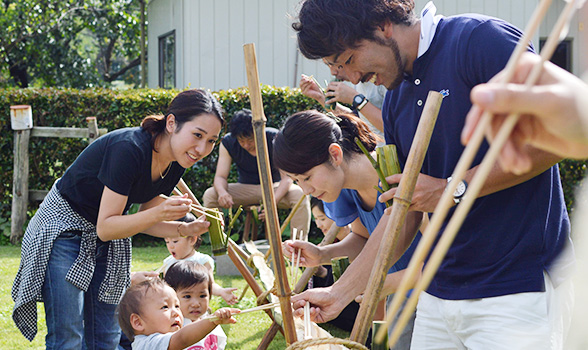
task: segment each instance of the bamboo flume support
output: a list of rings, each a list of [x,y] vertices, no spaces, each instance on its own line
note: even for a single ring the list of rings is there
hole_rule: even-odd
[[[386,225],[385,232],[376,257],[376,262],[373,267],[355,323],[349,339],[362,344],[366,341],[376,309],[387,272],[393,264],[393,256],[412,198],[417,179],[421,169],[441,105],[443,97],[439,92],[430,91],[427,98],[407,159],[403,175],[395,195],[390,216]]]
[[[438,269],[468,213],[482,188],[503,146],[519,118],[518,114],[509,115],[494,139],[488,151],[473,177],[466,193],[444,231],[442,236],[425,267],[423,273],[397,322],[389,340],[389,346],[395,344],[399,337],[417,303],[420,293],[427,288]],[[393,300],[387,320],[389,324],[398,312],[403,296],[402,292],[407,290],[403,283],[414,276],[415,271],[409,269],[414,264],[418,264],[424,260],[443,221],[451,204],[452,189],[448,189],[443,195],[425,232],[419,246],[415,253],[403,280],[397,294]],[[532,70],[525,83],[528,88],[535,84],[541,72],[544,62],[550,58],[561,38],[565,36],[564,32],[575,9],[579,8],[580,1],[569,1],[561,14],[548,39],[541,53],[541,60]],[[476,136],[482,139],[490,122],[491,114],[485,111],[479,124],[474,132],[474,136],[464,151],[453,174],[461,172],[460,180],[471,163],[465,156],[469,149],[476,149],[470,152],[476,153],[481,141],[472,143]],[[525,38],[532,35],[548,8],[550,1],[543,1],[537,9],[528,26],[527,33],[521,40],[517,47],[521,46],[525,47],[527,42]],[[505,70],[504,84],[510,82],[514,74],[514,69],[520,57],[515,50]],[[376,336],[376,341],[380,341],[386,331],[380,331]],[[464,166],[459,170],[460,164]]]
[[[284,221],[281,226],[280,231],[280,235],[282,235],[290,221],[297,211],[302,203],[308,195],[304,195],[300,197],[300,198],[293,208],[291,210],[289,214]],[[248,289],[248,286],[246,285],[243,290],[242,295],[238,298],[239,302],[245,295]],[[267,251],[265,255],[265,259],[268,260],[271,255],[271,249]],[[257,270],[255,270],[253,276],[256,277],[257,275]]]
[[[267,141],[265,134],[265,125],[266,119],[264,113],[254,43],[244,44],[244,52],[251,105],[253,127],[255,139],[257,160],[264,205],[266,209],[266,230],[269,240],[277,286],[277,292],[280,303],[283,319],[283,327],[287,344],[293,344],[296,340],[296,335],[290,298],[291,291],[288,282],[282,251],[280,230],[271,174],[268,154]]]

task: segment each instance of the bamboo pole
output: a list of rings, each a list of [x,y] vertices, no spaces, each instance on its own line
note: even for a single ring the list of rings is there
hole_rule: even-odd
[[[430,91],[427,98],[408,156],[403,174],[393,201],[392,212],[388,220],[382,242],[378,251],[368,284],[351,334],[350,339],[359,343],[365,343],[379,301],[381,292],[387,272],[394,262],[393,256],[412,198],[417,179],[422,166],[443,98],[441,93]]]
[[[412,309],[421,290],[426,289],[432,279],[464,220],[485,182],[488,175],[495,163],[497,156],[518,119],[518,115],[509,115],[490,147],[471,182],[466,195],[454,213],[424,271],[423,275],[417,284],[411,298],[415,295],[415,300],[409,300],[404,309]],[[525,83],[527,87],[534,85],[540,74],[544,62],[549,59],[556,47],[561,32],[570,18],[576,3],[572,1],[567,4],[547,41],[541,54],[541,61],[532,70]],[[441,225],[447,214],[448,208],[444,200],[451,201],[451,198],[445,199],[447,193],[444,193],[423,236],[428,242],[421,240],[424,249],[419,246],[413,257],[414,263],[418,264],[424,260]],[[545,14],[550,1],[544,1],[537,9],[528,27],[532,30],[536,30],[536,25]],[[404,299],[398,299],[396,294],[390,308],[387,320],[388,325],[396,315]],[[401,327],[408,315],[401,315],[390,339],[390,344],[396,343],[398,334],[402,331]],[[474,132],[483,138],[484,133],[491,117],[489,113],[485,112],[483,117],[489,121],[482,126],[478,125]],[[413,273],[410,269],[412,261],[399,288],[399,292],[409,290],[403,285]],[[501,82],[505,84],[509,82],[514,74],[514,68],[511,73],[507,68],[506,78]],[[514,61],[512,65],[506,67],[515,67],[519,58],[513,53],[509,62]],[[454,173],[458,173],[458,168],[465,157],[468,145],[458,164]],[[376,336],[376,341],[381,341],[385,331],[381,331]],[[448,188],[448,194],[454,193]],[[518,44],[524,43],[523,38]]]
[[[283,326],[287,344],[291,344],[297,341],[290,299],[291,292],[288,283],[284,260],[282,254],[280,229],[276,204],[275,199],[268,155],[267,141],[265,133],[265,125],[266,119],[264,115],[258,71],[254,44],[244,44],[244,52],[253,120],[252,120],[255,139],[257,160],[263,197],[263,202],[266,209],[266,224],[272,257],[275,274],[277,281],[277,291],[280,302],[283,319]]]
[[[288,224],[291,220],[294,214],[296,213],[304,199],[308,196],[304,195],[303,194],[298,201],[292,209],[287,217],[282,224],[281,228],[280,229],[280,236],[282,235],[286,228]],[[238,300],[241,300],[244,296],[248,289],[248,286],[245,286],[241,295]],[[268,260],[268,259],[271,255],[271,249],[265,253],[265,259]],[[257,270],[255,270],[253,275],[257,277]]]

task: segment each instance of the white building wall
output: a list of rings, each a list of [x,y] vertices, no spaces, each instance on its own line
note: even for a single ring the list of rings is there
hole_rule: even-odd
[[[261,83],[279,86],[297,86],[300,74],[314,75],[320,83],[331,78],[328,70],[320,60],[309,61],[297,53],[295,33],[290,26],[297,12],[298,0],[151,0],[148,7],[149,59],[149,87],[158,87],[158,36],[176,29],[176,88],[203,87],[215,90],[234,88],[247,85],[242,46],[247,43],[255,42]],[[437,13],[447,16],[471,12],[480,13],[505,19],[523,30],[540,0],[436,0]],[[569,34],[574,37],[573,61],[574,73],[587,70],[587,35],[584,21],[576,19]],[[538,49],[540,36],[545,36],[560,11],[557,6],[561,7],[565,2],[555,1],[550,13],[539,33],[533,37],[533,43]],[[417,14],[425,5],[428,0],[416,0]],[[583,15],[587,19],[588,6],[584,6]]]

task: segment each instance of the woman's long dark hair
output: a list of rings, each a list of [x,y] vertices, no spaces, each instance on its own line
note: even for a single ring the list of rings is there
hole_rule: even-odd
[[[177,126],[176,132],[180,130],[184,123],[192,120],[197,116],[205,113],[215,115],[221,123],[221,126],[224,125],[224,119],[222,107],[215,97],[210,92],[200,89],[193,89],[184,91],[177,95],[171,102],[165,115],[153,115],[145,117],[141,123],[141,127],[152,135],[152,148],[156,138],[165,131],[167,115],[174,114]]]
[[[284,171],[294,174],[303,174],[318,165],[328,162],[330,158],[329,147],[333,142],[339,144],[343,150],[346,160],[354,153],[363,153],[354,140],[356,136],[370,152],[374,150],[377,144],[376,136],[370,131],[368,125],[353,114],[342,114],[337,116],[338,121],[315,110],[309,110],[296,113],[289,117],[273,141],[273,159],[275,166]]]

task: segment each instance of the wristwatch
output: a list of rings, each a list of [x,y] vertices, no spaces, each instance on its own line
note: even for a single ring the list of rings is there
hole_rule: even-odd
[[[356,94],[358,95],[354,96],[352,106],[355,110],[359,111],[369,102],[367,98],[362,94]]]
[[[466,192],[468,186],[466,181],[465,180],[461,180],[459,184],[457,186],[455,191],[453,195],[453,199],[455,203],[455,204],[459,204],[463,198]],[[451,176],[447,178],[447,186],[452,181],[452,177]]]

